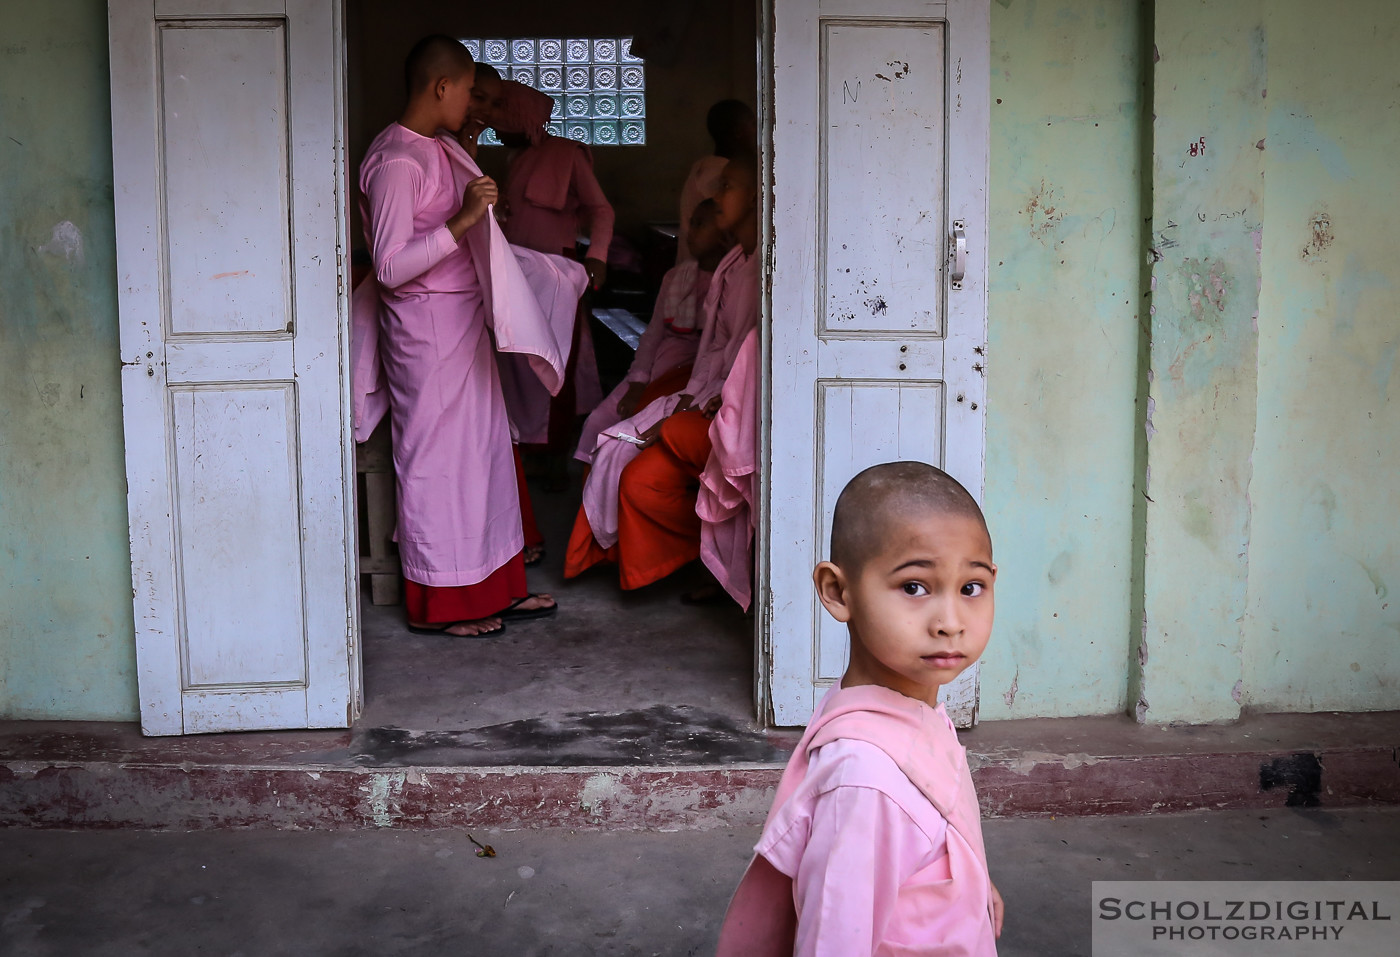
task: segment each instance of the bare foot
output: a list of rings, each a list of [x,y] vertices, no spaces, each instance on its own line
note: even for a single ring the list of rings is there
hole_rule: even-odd
[[[512,606],[512,610],[524,612],[539,610],[555,607],[556,603],[552,595],[545,593],[534,593]]]
[[[489,617],[480,619],[444,624],[409,622],[410,631],[434,633],[457,637],[482,637],[502,631],[505,623],[498,617]]]
[[[536,544],[534,545],[526,545],[523,549],[522,555],[524,564],[528,566],[533,565],[542,560],[545,554],[545,548],[543,544]]]

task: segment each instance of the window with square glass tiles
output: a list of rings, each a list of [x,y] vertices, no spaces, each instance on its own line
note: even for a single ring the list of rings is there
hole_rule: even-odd
[[[645,143],[645,74],[643,61],[631,54],[631,38],[580,39],[517,38],[513,39],[463,39],[474,59],[494,66],[504,79],[513,79],[549,94],[556,101],[548,129],[553,135],[564,136],[592,145],[640,145]],[[485,145],[500,145],[494,131],[486,130],[479,141]]]

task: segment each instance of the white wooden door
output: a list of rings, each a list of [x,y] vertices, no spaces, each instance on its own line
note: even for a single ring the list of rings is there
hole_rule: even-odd
[[[341,280],[343,223],[343,31],[338,0],[112,0],[109,9],[122,380],[139,685],[143,732],[150,734],[347,726],[358,704],[357,628],[351,588],[353,521],[348,434],[346,300]]]
[[[805,725],[821,693],[841,676],[847,658],[847,635],[817,604],[810,576],[815,562],[826,557],[831,513],[841,488],[859,470],[884,461],[911,459],[940,465],[980,498],[983,489],[989,52],[987,0],[773,0],[770,186],[770,416],[767,532],[769,696],[772,720],[779,725]],[[944,693],[951,715],[965,727],[975,720],[977,676],[972,668]]]

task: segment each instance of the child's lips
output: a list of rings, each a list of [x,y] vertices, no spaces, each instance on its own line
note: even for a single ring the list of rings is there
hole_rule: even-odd
[[[960,662],[967,657],[963,653],[951,652],[940,652],[929,655],[923,656],[923,660],[935,665],[946,666],[954,665]]]

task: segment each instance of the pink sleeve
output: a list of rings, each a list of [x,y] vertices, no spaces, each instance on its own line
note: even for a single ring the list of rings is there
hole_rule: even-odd
[[[615,213],[597,181],[589,155],[582,149],[575,150],[573,186],[581,209],[585,210],[589,226],[589,258],[596,258],[606,262],[613,234]]]
[[[795,904],[799,914],[794,957],[863,957],[874,953],[895,910],[902,878],[929,850],[929,840],[892,798],[873,787],[841,786],[820,795],[813,806],[809,838],[794,879]]]
[[[713,368],[718,360],[717,353],[722,353],[727,335],[721,340],[723,316],[716,316],[702,331],[701,338],[693,364],[691,374],[683,393],[695,399],[703,398],[697,393],[705,391],[713,377]]]
[[[625,378],[629,382],[649,383],[654,376],[652,367],[660,344],[667,330],[667,322],[675,308],[677,296],[676,291],[678,271],[674,268],[666,273],[662,280],[651,319],[639,342],[633,361]]]
[[[394,289],[417,277],[444,259],[456,249],[456,242],[445,224],[426,233],[414,232],[415,200],[420,187],[421,171],[413,161],[401,159],[385,162],[369,172],[364,185],[368,208],[368,228],[376,279],[385,289]]]

